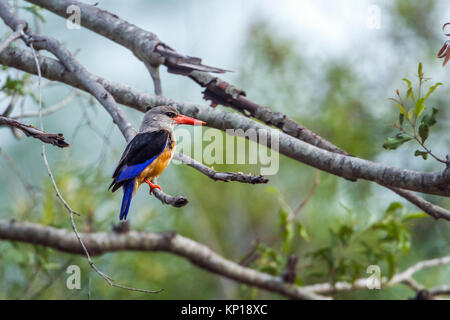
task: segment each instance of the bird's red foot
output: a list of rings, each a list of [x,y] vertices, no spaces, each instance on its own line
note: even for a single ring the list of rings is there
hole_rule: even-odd
[[[156,188],[162,191],[161,187],[159,185],[155,184],[153,184],[150,180],[146,179],[143,181],[148,184],[150,188],[149,192],[151,195],[152,190],[155,188]]]

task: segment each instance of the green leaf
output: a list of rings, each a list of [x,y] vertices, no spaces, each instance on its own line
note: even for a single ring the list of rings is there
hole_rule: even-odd
[[[407,116],[407,114],[403,106],[399,104],[396,103],[396,105],[400,111],[402,115],[403,114],[406,118]]]
[[[414,109],[412,107],[408,112],[408,119],[411,120],[412,118]]]
[[[403,219],[403,221],[411,220],[416,219],[420,219],[429,217],[429,215],[423,212],[416,212],[418,213],[414,213],[406,215]]]
[[[62,267],[61,266],[59,263],[55,263],[49,262],[51,263],[47,263],[41,266],[47,271],[51,271],[56,270]]]
[[[400,133],[395,136],[396,137],[387,138],[384,143],[382,147],[388,150],[394,150],[396,149],[405,143],[413,139],[410,137],[408,137],[401,133]]]
[[[24,95],[25,94],[24,87],[25,89],[24,79],[16,79],[12,78],[8,75],[5,83],[1,88],[1,90],[10,96],[16,94]]]
[[[407,97],[408,95],[408,91],[411,96],[414,102],[415,102],[414,90],[413,92],[413,90],[411,81],[406,78],[401,79],[406,82],[408,86]],[[408,98],[404,99],[407,100],[407,99]]]
[[[400,113],[399,116],[399,122],[401,128],[403,125],[404,120],[405,116],[404,115]]]
[[[278,192],[277,188],[276,188],[272,186],[269,186],[265,188],[265,190],[267,193],[274,194],[278,194]]]
[[[386,210],[386,213],[391,213],[399,209],[402,209],[403,208],[403,204],[399,202],[392,202]]]
[[[305,227],[299,222],[297,222],[297,231],[300,237],[307,241],[310,241],[310,238],[307,232]]]
[[[24,7],[25,10],[28,11],[37,17],[40,21],[44,23],[45,21],[45,19],[40,12],[40,11],[44,10],[42,8],[36,5],[31,5],[33,6]]]
[[[419,135],[421,139],[422,143],[424,143],[425,142],[429,135],[429,126],[426,124],[425,123],[421,123],[421,125],[419,127]]]
[[[411,81],[406,78],[401,79],[406,82],[408,86],[408,88],[412,88],[412,84]]]
[[[392,277],[395,273],[396,267],[396,263],[395,256],[391,253],[389,253],[386,258],[386,262],[388,266],[388,279],[391,279]]]
[[[408,88],[408,89],[405,96],[405,104],[411,94],[413,95],[413,90],[412,88]]]
[[[435,108],[432,108],[432,111],[430,115],[429,113],[425,115],[424,116],[421,121],[421,123],[428,125],[430,127],[437,123],[436,116],[439,112],[439,110]]]
[[[437,123],[436,116],[438,114],[439,110],[435,108],[432,108],[432,112],[427,114],[422,117],[421,123],[419,127],[419,136],[421,137],[422,143],[428,138],[430,131],[430,127]]]
[[[441,82],[437,83],[433,86],[429,88],[428,92],[425,97],[426,100],[434,91],[435,91],[438,86],[443,85],[443,83],[439,83]]]
[[[416,101],[415,108],[415,118],[417,119],[420,115],[422,112],[424,108],[424,103],[426,99],[424,98],[420,98]]]
[[[349,226],[345,225],[342,225],[339,229],[337,235],[342,244],[347,244],[354,232],[353,228]]]
[[[290,221],[290,214],[289,209],[282,205],[280,208],[280,226],[282,229],[281,233],[281,237],[283,241],[283,248],[285,252],[290,252],[291,246],[292,241],[294,236],[294,227],[292,221]]]
[[[289,219],[289,211],[285,209],[287,208],[285,206],[281,205],[279,210],[280,218],[279,223],[280,227],[285,227]]]
[[[428,159],[428,152],[417,150],[416,150],[414,154],[416,157],[421,156],[422,156],[423,159],[426,160]]]

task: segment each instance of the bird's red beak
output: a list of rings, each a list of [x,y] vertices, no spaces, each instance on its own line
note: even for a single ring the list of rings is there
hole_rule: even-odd
[[[177,117],[173,118],[176,123],[178,124],[197,125],[205,125],[206,123],[200,120],[182,115],[178,115]]]

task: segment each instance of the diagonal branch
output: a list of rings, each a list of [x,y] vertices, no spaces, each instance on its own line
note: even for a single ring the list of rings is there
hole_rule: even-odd
[[[153,81],[154,87],[154,91],[155,95],[157,95],[161,96],[162,94],[162,87],[159,70],[159,66],[152,65],[146,62],[145,65],[149,72]]]
[[[155,251],[168,252],[185,258],[198,267],[233,280],[273,292],[295,299],[325,299],[326,297],[310,292],[296,285],[285,283],[281,278],[272,276],[252,269],[241,266],[217,254],[206,246],[174,233],[155,233],[135,231],[130,231],[125,233],[105,232],[81,234],[91,255],[95,256],[111,252],[124,251],[141,251],[148,252]],[[8,220],[0,220],[0,239],[4,240],[17,241],[46,246],[61,251],[76,254],[84,254],[80,244],[73,233],[66,230],[31,223]]]
[[[59,133],[57,134],[47,133],[38,129],[31,125],[27,125],[13,119],[1,116],[0,117],[0,125],[4,125],[21,130],[26,136],[35,138],[40,140],[45,143],[51,144],[61,148],[69,147],[70,145],[66,142],[65,142],[63,134]]]
[[[176,106],[182,114],[198,118],[206,122],[208,126],[225,131],[231,128],[246,130],[254,130],[257,134],[257,142],[261,143],[260,139],[271,140],[272,137],[279,142],[279,152],[286,156],[326,172],[351,180],[362,179],[380,183],[385,186],[395,187],[420,192],[445,196],[450,196],[450,168],[436,172],[421,172],[393,167],[354,157],[334,153],[321,149],[250,119],[235,113],[211,108],[197,104],[184,103],[136,90],[128,86],[109,81],[95,76],[95,80],[114,96],[117,102],[144,112],[148,107],[167,104]],[[60,63],[51,58],[40,57],[44,77],[71,85],[86,91],[77,81],[73,74],[68,72]],[[29,59],[31,55],[25,51],[14,48],[7,48],[0,56],[0,63],[28,72],[36,74],[36,68]]]
[[[0,53],[6,48],[13,42],[22,36],[24,28],[24,25],[22,24],[17,27],[17,30],[12,33],[1,43],[0,44]]]
[[[257,176],[242,173],[242,172],[235,173],[233,172],[218,172],[211,168],[204,165],[196,160],[191,158],[179,152],[175,153],[173,158],[199,171],[210,178],[216,181],[218,180],[226,182],[231,181],[238,181],[236,182],[255,184],[267,183],[269,180],[261,175]]]
[[[269,125],[273,125],[292,136],[323,149],[338,153],[347,154],[347,153],[288,117],[278,112],[274,112],[269,108],[263,107],[247,98],[244,91],[239,89],[216,77],[205,72],[221,73],[227,70],[212,68],[199,68],[200,59],[185,56],[177,52],[159,40],[156,34],[142,29],[128,22],[109,12],[93,6],[72,0],[26,0],[38,5],[64,18],[67,17],[66,8],[71,5],[77,5],[80,9],[81,17],[81,25],[127,48],[147,66],[163,64],[167,66],[169,72],[180,74],[188,76],[205,89],[204,94],[205,99],[212,100],[213,104],[222,104],[233,108],[246,115],[253,116]]]

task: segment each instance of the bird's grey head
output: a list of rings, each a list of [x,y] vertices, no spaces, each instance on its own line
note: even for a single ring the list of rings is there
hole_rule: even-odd
[[[160,106],[149,109],[145,114],[140,127],[140,132],[153,131],[164,129],[169,130],[167,131],[172,131],[176,123],[174,119],[175,118],[180,115],[180,114],[176,108],[172,106]]]

